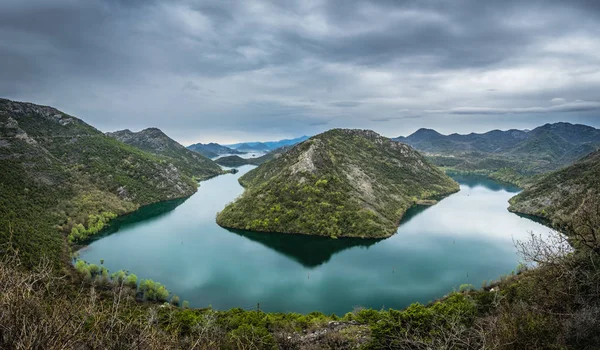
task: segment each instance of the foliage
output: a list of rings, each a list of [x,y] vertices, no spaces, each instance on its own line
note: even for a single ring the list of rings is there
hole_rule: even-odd
[[[141,281],[139,287],[140,292],[142,293],[145,300],[161,302],[167,301],[169,294],[169,292],[164,285],[161,284],[150,279],[146,279]]]
[[[104,212],[97,215],[93,214],[90,214],[86,223],[87,227],[80,223],[73,227],[68,237],[68,242],[74,242],[83,241],[96,234],[102,231],[109,221],[117,217],[117,214],[110,212]]]

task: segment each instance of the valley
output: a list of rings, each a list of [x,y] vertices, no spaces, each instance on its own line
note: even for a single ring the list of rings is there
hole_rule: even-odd
[[[0,350],[539,350],[599,350],[600,343],[600,0],[479,1],[475,0],[383,1],[57,0],[0,0]]]
[[[299,344],[319,346],[341,336],[344,343],[379,348],[390,342],[407,342],[398,330],[398,316],[419,330],[417,315],[427,315],[429,324],[440,322],[438,317],[454,317],[465,327],[485,327],[489,317],[509,328],[529,317],[549,317],[538,314],[540,309],[567,310],[573,314],[588,313],[596,300],[584,291],[594,288],[600,207],[598,200],[598,129],[566,123],[548,124],[532,130],[445,136],[425,128],[397,142],[368,130],[334,129],[315,136],[228,148],[215,144],[190,150],[156,128],[103,133],[81,120],[50,107],[0,99],[0,248],[2,252],[0,294],[20,303],[6,302],[11,316],[27,303],[35,303],[35,310],[67,309],[53,320],[43,310],[31,315],[48,323],[66,317],[67,330],[86,340],[68,320],[101,316],[105,307],[125,294],[124,307],[110,316],[123,320],[128,312],[141,316],[131,332],[155,332],[164,338],[173,328],[178,334],[202,336],[189,328],[188,321],[199,327],[206,316],[220,321],[214,330],[225,335],[208,338],[228,347],[236,332],[261,332],[270,345],[292,338]],[[526,345],[530,336],[497,333],[491,328],[483,335],[460,335],[478,345],[487,336],[512,339]],[[560,256],[536,256],[546,251],[544,238],[571,246]],[[48,294],[41,289],[19,292],[28,279],[41,280],[61,292]],[[159,313],[160,327],[147,324],[147,314]],[[407,336],[438,341],[434,332],[424,337],[420,333]],[[564,285],[575,287],[576,299],[562,289]],[[566,237],[530,218],[537,219],[565,233]],[[537,294],[540,287],[548,291],[543,298]],[[348,328],[357,332],[355,336],[344,335]],[[566,283],[547,284],[555,278]],[[63,305],[81,303],[77,309]],[[560,322],[552,316],[544,322]]]
[[[414,302],[428,303],[465,284],[480,286],[483,281],[491,281],[516,269],[519,262],[512,239],[525,239],[529,231],[545,235],[545,226],[506,211],[507,200],[518,193],[518,189],[478,177],[457,178],[461,190],[431,207],[412,207],[405,215],[395,235],[384,240],[351,238],[332,239],[325,237],[228,230],[218,226],[214,219],[217,211],[244,191],[237,180],[252,170],[253,166],[243,166],[238,174],[221,176],[202,182],[197,193],[180,203],[166,203],[139,210],[139,216],[123,219],[111,227],[111,234],[90,242],[80,253],[80,259],[98,264],[101,258],[110,271],[121,269],[133,271],[141,278],[148,278],[163,283],[183,300],[189,301],[191,307],[203,307],[209,304],[218,311],[238,307],[253,307],[259,302],[263,311],[309,313],[316,310],[329,314],[343,315],[357,305],[378,310],[382,308],[402,309]]]

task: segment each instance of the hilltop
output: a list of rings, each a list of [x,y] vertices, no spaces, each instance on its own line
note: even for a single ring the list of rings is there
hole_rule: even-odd
[[[66,255],[66,239],[77,241],[100,230],[108,221],[116,216],[133,211],[143,205],[165,200],[189,196],[197,190],[197,183],[188,174],[163,157],[123,143],[106,135],[81,120],[51,107],[0,99],[0,204],[0,244],[11,242],[25,264],[32,264],[46,256],[55,262]]]
[[[148,128],[138,132],[133,132],[129,130],[124,130],[107,133],[107,135],[120,141],[160,157],[171,163],[187,175],[202,180],[224,173],[219,165],[199,153],[191,151],[166,135],[160,129],[154,128]]]
[[[600,212],[600,151],[596,151],[571,165],[560,170],[547,174],[516,196],[510,199],[509,211],[541,217],[549,220],[553,223],[560,226],[571,223],[573,218],[585,210],[592,208]]]
[[[239,181],[246,189],[243,195],[217,215],[217,223],[223,227],[270,232],[295,233],[341,237],[379,238],[393,235],[405,211],[420,200],[433,199],[458,191],[458,184],[447,176],[408,145],[393,141],[368,130],[334,129],[311,138],[297,145],[277,158],[265,163],[241,177]]]

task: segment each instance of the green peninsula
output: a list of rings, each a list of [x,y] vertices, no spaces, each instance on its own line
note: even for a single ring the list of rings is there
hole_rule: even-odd
[[[239,181],[246,189],[245,193],[217,215],[217,223],[224,227],[254,231],[290,233],[342,237],[381,238],[393,235],[406,210],[421,200],[438,198],[460,190],[458,184],[409,146],[381,136],[369,130],[334,129],[313,137],[244,175]]]

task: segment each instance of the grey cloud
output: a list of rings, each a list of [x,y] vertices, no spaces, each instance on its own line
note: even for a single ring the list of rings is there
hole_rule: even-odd
[[[361,102],[353,101],[337,101],[335,102],[331,102],[330,105],[337,107],[355,107],[361,104],[359,103]]]
[[[392,117],[394,116],[386,117],[374,117],[370,118],[371,121],[376,122],[387,122],[396,120],[409,119],[419,119],[423,117],[420,115],[404,115],[402,116],[398,116]]]
[[[98,0],[5,0],[0,3],[0,96],[53,105],[81,118],[102,129],[157,127],[188,142],[230,140],[232,136],[251,139],[269,133],[286,137],[319,132],[328,127],[350,127],[373,128],[382,133],[402,134],[408,128],[429,127],[472,128],[534,127],[542,114],[566,120],[584,119],[593,123],[599,109],[595,101],[600,87],[600,65],[597,54],[600,50],[600,4],[595,1],[578,0],[572,1],[385,0],[368,2],[350,0],[290,1]],[[479,115],[504,115],[493,123]]]
[[[566,102],[546,107],[535,107],[513,108],[497,108],[475,107],[466,107],[454,108],[448,111],[452,114],[474,115],[481,114],[522,114],[566,112],[572,112],[595,111],[600,110],[600,102],[592,101],[575,101],[571,102]],[[560,99],[552,101],[558,101],[562,102],[563,100]]]

